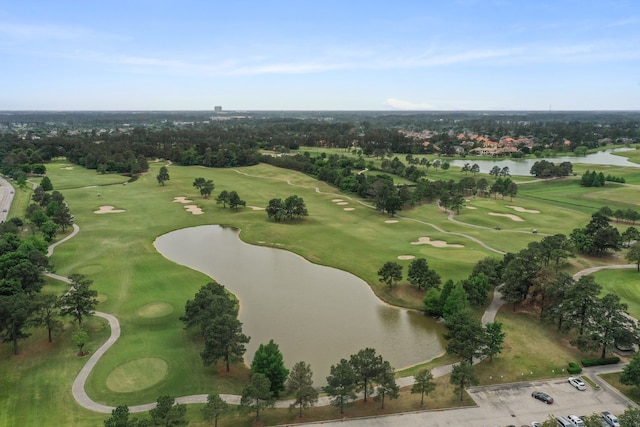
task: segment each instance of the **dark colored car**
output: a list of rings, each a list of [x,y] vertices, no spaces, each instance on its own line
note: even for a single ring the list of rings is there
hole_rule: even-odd
[[[547,394],[542,392],[532,392],[532,397],[546,403],[547,404],[552,404],[554,399]]]

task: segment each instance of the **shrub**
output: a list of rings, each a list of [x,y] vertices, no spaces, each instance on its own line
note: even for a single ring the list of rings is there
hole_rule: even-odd
[[[569,362],[569,367],[567,368],[567,372],[570,374],[577,374],[582,372],[582,367],[581,367],[577,364],[574,362]]]
[[[585,359],[581,360],[582,365],[586,367],[592,366],[605,365],[612,364],[616,364],[620,362],[620,358],[618,357],[608,357],[610,358],[594,359]]]

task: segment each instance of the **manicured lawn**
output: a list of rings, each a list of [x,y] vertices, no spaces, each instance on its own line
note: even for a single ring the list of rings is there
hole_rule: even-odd
[[[147,403],[166,393],[173,396],[216,392],[239,393],[249,377],[247,368],[237,364],[228,375],[217,367],[203,368],[200,358],[201,344],[196,334],[184,330],[180,319],[186,302],[210,278],[166,260],[154,250],[153,239],[178,228],[207,224],[227,224],[242,228],[241,238],[250,243],[288,248],[314,262],[350,271],[367,281],[381,298],[393,304],[420,308],[423,294],[411,289],[405,280],[390,290],[378,280],[377,271],[386,261],[398,261],[406,271],[410,261],[397,260],[400,255],[424,256],[444,280],[466,278],[476,262],[487,256],[502,257],[465,236],[477,238],[499,251],[514,252],[542,238],[542,233],[568,233],[575,227],[585,225],[594,209],[606,198],[577,190],[569,180],[523,184],[515,200],[470,199],[468,204],[478,209],[463,209],[453,223],[433,204],[401,212],[393,219],[362,204],[360,200],[302,174],[265,165],[234,169],[215,169],[169,166],[170,180],[162,187],[154,179],[162,163],[152,163],[150,172],[134,182],[123,185],[125,178],[114,175],[103,175],[61,162],[47,165],[53,188],[62,191],[81,230],[77,237],[57,248],[51,260],[58,275],[83,274],[93,280],[101,301],[98,310],[114,314],[121,321],[122,337],[97,365],[86,386],[91,398],[109,405]],[[15,420],[29,420],[24,425],[60,425],[97,425],[106,417],[80,409],[71,396],[71,383],[84,361],[75,359],[69,331],[56,338],[54,345],[44,345],[43,331],[37,331],[33,337],[21,343],[23,354],[13,357],[7,344],[0,345],[0,379],[9,387],[0,387],[0,425],[16,425]],[[527,372],[546,377],[578,356],[547,328],[504,310],[499,317],[509,334],[504,354],[479,366],[482,383],[488,383],[502,375],[505,381]],[[295,193],[304,199],[311,215],[297,223],[273,223],[262,210],[253,210],[250,206],[265,207],[271,198],[285,198]],[[234,212],[216,204],[215,197],[221,190],[236,190],[249,206]],[[216,186],[211,199],[203,199],[191,184],[199,176],[214,180]],[[152,377],[138,383],[127,380],[145,360],[159,367]],[[109,334],[101,320],[93,320],[90,348],[95,349]],[[178,196],[188,197],[205,212],[194,216],[173,200]],[[411,245],[423,236],[464,247],[436,248],[430,245]],[[410,410],[415,400],[405,399],[389,402],[389,410]],[[336,408],[318,408],[309,419],[338,416]],[[349,415],[371,414],[373,404],[348,409]],[[97,215],[93,212],[106,204],[126,212]],[[273,411],[273,422],[292,422],[290,415]],[[46,289],[61,294],[65,285],[48,281]],[[489,215],[489,212],[517,215],[525,221]],[[524,207],[541,213],[522,213],[506,206]],[[24,209],[29,196],[26,189],[17,205]],[[450,405],[454,399],[445,391],[441,404]],[[241,425],[236,417],[225,425]],[[580,259],[587,266],[600,261]],[[343,199],[348,205],[338,205],[335,199]],[[33,401],[42,402],[35,411]]]
[[[623,394],[634,402],[639,403],[640,401],[640,390],[638,387],[625,385],[620,382],[621,373],[613,373],[609,374],[605,374],[601,375],[601,378],[608,382],[612,386],[619,390]]]
[[[595,281],[602,286],[602,294],[613,293],[620,296],[622,302],[627,303],[629,314],[636,318],[640,318],[640,273],[635,269],[625,269],[623,270],[604,270],[594,273]]]
[[[503,329],[506,334],[502,353],[491,361],[484,361],[479,364],[477,373],[482,385],[506,382],[514,382],[532,378],[549,378],[567,375],[565,371],[569,362],[578,362],[582,358],[581,353],[568,344],[570,338],[566,335],[558,333],[553,325],[540,322],[537,313],[519,312],[513,312],[510,304],[506,304],[501,308],[495,320],[503,324]]]

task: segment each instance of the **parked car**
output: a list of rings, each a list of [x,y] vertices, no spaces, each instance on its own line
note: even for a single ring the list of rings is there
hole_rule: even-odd
[[[581,379],[573,377],[569,377],[568,380],[569,383],[578,390],[582,391],[586,390],[586,386],[584,382]]]
[[[539,422],[535,422],[535,421],[530,424],[531,427],[542,427],[543,425],[543,424]]]
[[[532,393],[532,397],[546,403],[547,404],[552,404],[554,401],[552,397],[547,394],[543,392],[542,392],[537,391]]]
[[[620,427],[620,424],[616,416],[606,411],[601,413],[602,417],[602,418],[609,426],[614,427]]]
[[[583,420],[577,416],[573,414],[569,415],[568,415],[567,419],[576,427],[585,427],[585,424]]]

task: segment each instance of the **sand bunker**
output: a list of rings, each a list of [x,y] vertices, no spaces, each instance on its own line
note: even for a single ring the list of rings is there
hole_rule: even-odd
[[[415,259],[415,256],[413,255],[401,255],[397,257],[397,259],[402,260],[410,260]]]
[[[336,198],[338,199],[332,199],[332,202],[336,203],[345,201],[342,199]]]
[[[204,213],[203,210],[196,205],[185,205],[184,207],[187,212],[191,212],[194,215],[200,215]]]
[[[117,213],[121,213],[125,212],[125,210],[119,209],[114,209],[114,206],[100,206],[98,210],[94,211],[95,214]]]
[[[504,214],[492,212],[487,213],[492,216],[499,216],[506,217],[514,221],[524,221],[524,219],[516,215],[508,214]]]
[[[465,206],[467,209],[476,210],[477,208],[478,207],[470,206]]]
[[[427,244],[440,248],[447,247],[460,248],[464,247],[464,245],[458,244],[449,244],[445,241],[441,240],[432,240],[428,237],[421,237],[417,240],[419,241],[411,242],[412,245],[416,245]]]
[[[266,209],[264,207],[252,206],[246,206],[255,211],[264,210]]]
[[[192,203],[192,200],[189,200],[182,196],[177,196],[179,197],[174,197],[174,198],[173,202],[184,203]]]
[[[72,166],[69,166],[61,168],[61,170],[73,170],[74,168]]]
[[[528,213],[532,213],[536,214],[541,212],[538,210],[534,210],[526,209],[522,207],[518,206],[506,206],[504,207],[513,209],[518,212]]]
[[[397,223],[400,221],[396,220],[386,220],[385,223],[390,224]]]
[[[337,202],[337,205],[346,205],[349,203],[347,202]]]
[[[354,208],[350,207],[348,208],[344,208],[344,211],[352,211],[356,209]]]

